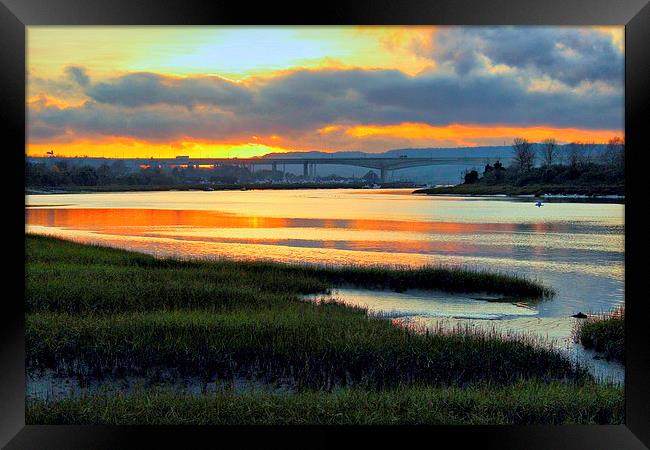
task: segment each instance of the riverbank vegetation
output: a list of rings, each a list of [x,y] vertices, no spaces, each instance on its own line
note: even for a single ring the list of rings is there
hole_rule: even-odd
[[[223,259],[218,261],[184,261],[168,258],[162,259],[147,255],[102,247],[77,244],[43,236],[29,235],[26,242],[27,260],[26,308],[28,312],[53,311],[70,313],[148,311],[154,309],[196,308],[218,310],[249,305],[263,307],[284,303],[298,295],[324,292],[334,285],[353,285],[359,287],[402,291],[411,288],[438,289],[450,292],[484,292],[509,296],[540,298],[552,296],[554,290],[538,282],[514,275],[459,268],[430,267],[406,268],[290,265],[272,262],[256,261],[240,262]]]
[[[538,145],[519,138],[513,141],[513,162],[510,167],[505,167],[498,161],[493,163],[487,162],[482,170],[473,169],[466,172],[463,177],[463,183],[455,186],[433,188],[417,190],[413,193],[434,194],[505,195],[583,195],[587,196],[624,195],[624,159],[625,149],[624,142],[617,138],[612,139],[604,149],[596,150],[595,144],[573,143],[559,147],[554,140],[547,140]]]
[[[325,176],[316,176],[307,179],[303,176],[277,170],[260,170],[252,171],[248,168],[231,165],[208,167],[180,167],[168,168],[145,166],[129,169],[123,161],[117,160],[110,164],[104,163],[97,167],[71,157],[71,160],[59,159],[46,160],[38,163],[27,161],[25,167],[25,179],[26,193],[122,192],[145,191],[161,191],[267,189],[286,189],[361,188],[371,186],[379,182],[377,175],[371,171],[362,178],[348,178],[332,174]],[[381,184],[385,188],[411,188],[418,185],[407,181],[395,181]]]
[[[592,316],[579,322],[576,334],[580,342],[585,348],[594,350],[603,354],[605,358],[615,360],[624,363],[625,345],[625,316],[624,309],[620,308],[607,314]]]
[[[369,187],[368,183],[355,181],[345,182],[330,182],[326,181],[293,183],[273,182],[264,182],[233,184],[195,183],[174,184],[124,185],[80,186],[60,186],[56,187],[40,186],[32,188],[28,187],[25,191],[26,195],[84,193],[121,192],[143,192],[166,191],[222,191],[245,190],[289,190],[312,189],[365,189]],[[414,188],[417,184],[410,182],[390,182],[380,185],[384,189]]]
[[[152,390],[87,394],[72,398],[31,398],[27,403],[27,423],[432,423],[620,423],[622,419],[622,388],[597,384],[586,372],[549,347],[524,340],[507,339],[495,333],[431,333],[393,325],[390,320],[338,303],[305,301],[302,295],[324,292],[336,285],[349,284],[367,288],[467,290],[536,297],[552,294],[548,288],[521,278],[462,269],[428,268],[421,269],[294,266],[262,262],[238,262],[223,260],[204,262],[163,259],[121,250],[72,243],[48,237],[26,236],[26,359],[28,376],[36,379],[44,370],[59,376],[99,381],[107,377],[142,376],[154,380],[172,377],[197,377],[205,383],[242,377],[264,383],[289,382],[292,393],[238,392],[195,395],[185,392]]]
[[[620,391],[609,386],[592,383],[576,386],[558,382],[521,381],[505,386],[477,385],[463,388],[414,386],[387,390],[339,389],[330,393],[319,391],[306,391],[291,395],[268,393],[224,393],[199,396],[164,390],[141,390],[127,395],[102,393],[75,398],[67,398],[54,401],[29,400],[25,422],[35,424],[186,425],[226,425],[249,424],[269,425],[298,424],[343,424],[388,425],[393,424],[468,425],[505,424],[559,424],[570,423],[593,424],[618,424],[624,421],[624,404]]]

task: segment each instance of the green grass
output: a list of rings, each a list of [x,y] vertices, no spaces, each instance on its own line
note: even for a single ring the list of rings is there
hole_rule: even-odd
[[[566,379],[577,380],[587,377],[583,372],[574,370],[567,359],[550,350],[518,341],[501,339],[494,335],[472,333],[442,334],[419,334],[405,328],[393,326],[390,322],[341,305],[296,304],[291,306],[259,309],[249,308],[218,314],[196,311],[156,312],[83,317],[52,313],[37,313],[28,315],[26,326],[27,361],[30,368],[52,368],[63,374],[96,376],[109,372],[118,374],[150,372],[157,368],[172,367],[182,375],[202,376],[207,380],[216,373],[221,378],[253,374],[268,381],[290,376],[299,387],[324,388],[339,385],[360,385],[379,388],[405,383],[464,385],[486,380],[503,384],[522,378]]]
[[[603,354],[608,359],[614,359],[624,363],[625,343],[625,317],[624,310],[620,309],[611,313],[582,320],[578,325],[577,334],[578,339],[585,348],[592,349]]]
[[[505,339],[494,333],[423,333],[397,326],[382,317],[369,316],[365,310],[334,303],[305,302],[301,294],[322,292],[338,284],[401,290],[410,287],[467,291],[550,295],[550,289],[523,278],[460,269],[430,268],[420,269],[298,266],[273,263],[228,261],[196,262],[156,258],[127,251],[77,244],[52,238],[27,235],[26,240],[26,362],[28,374],[38,376],[41,369],[53,369],[58,375],[97,379],[135,374],[154,380],[163,375],[197,376],[206,381],[216,378],[245,377],[269,382],[289,379],[297,394],[254,392],[195,397],[177,392],[139,391],[124,397],[111,392],[53,401],[29,400],[28,423],[517,423],[542,422],[619,423],[622,417],[622,395],[619,388],[595,384],[591,377],[560,354],[532,341]]]
[[[290,376],[298,386],[323,387],[346,385],[383,386],[417,382],[459,384],[488,380],[498,383],[532,377],[576,379],[585,376],[560,355],[544,348],[482,334],[421,334],[392,325],[388,320],[368,316],[365,310],[334,304],[307,303],[300,294],[322,292],[339,282],[372,287],[433,287],[455,290],[471,287],[490,292],[515,289],[544,292],[548,290],[522,278],[458,269],[431,268],[411,269],[309,267],[266,263],[222,261],[196,262],[161,259],[119,250],[77,244],[46,237],[27,236],[26,329],[28,369],[50,368],[67,375],[99,376],[107,372],[123,374],[164,369],[170,366],[183,375],[226,376],[255,374],[266,379]]]
[[[560,383],[543,383],[536,381],[526,381],[504,387],[484,385],[466,388],[435,388],[419,386],[403,387],[378,392],[356,389],[341,389],[332,393],[316,392],[303,392],[292,395],[259,392],[211,394],[200,396],[163,390],[139,391],[127,395],[106,393],[52,401],[34,400],[27,401],[26,424],[193,425],[263,424],[268,425],[291,424],[472,424],[621,424],[624,416],[623,388],[594,384],[577,386]]]
[[[63,241],[48,237],[28,235],[26,243],[27,264],[26,271],[26,312],[47,311],[78,313],[109,313],[133,311],[188,309],[219,310],[242,307],[246,305],[264,307],[298,301],[296,295],[323,292],[334,286],[350,284],[369,288],[403,290],[410,288],[437,289],[454,292],[484,292],[522,297],[539,298],[553,296],[553,290],[536,282],[518,276],[457,268],[431,267],[414,268],[300,266],[266,262],[240,262],[225,260],[210,262],[182,261],[171,259],[158,259],[148,255]]]

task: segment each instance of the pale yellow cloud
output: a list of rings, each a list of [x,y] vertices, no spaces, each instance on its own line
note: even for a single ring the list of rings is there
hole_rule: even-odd
[[[405,43],[410,39],[421,42],[428,29],[405,27],[366,27],[362,29],[350,26],[324,27],[302,27],[150,26],[144,27],[122,26],[29,26],[27,30],[27,52],[29,69],[44,76],[56,76],[68,65],[86,66],[98,78],[134,71],[148,71],[176,75],[212,74],[235,80],[296,68],[350,67],[369,68],[396,68],[412,75],[433,64],[416,56]]]

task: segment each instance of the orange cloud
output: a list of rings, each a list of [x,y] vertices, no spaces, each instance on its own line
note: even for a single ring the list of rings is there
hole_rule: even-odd
[[[622,136],[622,130],[600,130],[538,126],[521,127],[505,125],[498,125],[454,124],[443,126],[435,126],[419,123],[404,123],[396,125],[375,125],[353,126],[346,129],[346,134],[361,139],[376,137],[398,138],[419,141],[423,140],[436,141],[454,142],[459,146],[473,146],[493,142],[509,141],[516,137],[523,137],[531,141],[538,142],[548,138],[554,138],[561,142],[592,141],[598,143],[604,143],[614,136]]]
[[[543,126],[528,126],[457,124],[436,126],[420,123],[403,123],[396,125],[366,125],[352,126],[332,125],[310,132],[289,137],[276,135],[235,138],[218,142],[194,140],[185,140],[166,143],[152,142],[124,137],[114,137],[94,139],[81,139],[70,142],[48,143],[28,143],[26,153],[30,156],[43,156],[51,150],[58,156],[85,156],[115,158],[125,158],[174,157],[180,155],[195,157],[218,157],[239,158],[261,156],[270,153],[317,150],[326,152],[355,149],[370,152],[379,152],[402,147],[466,147],[509,144],[515,137],[523,137],[533,142],[539,142],[548,138],[555,138],[559,143],[578,142],[605,143],[615,136],[623,136],[623,130],[566,128]]]
[[[34,110],[51,107],[64,108],[68,108],[77,106],[81,105],[84,101],[76,101],[76,102],[43,94],[37,94],[39,95],[30,96],[27,101],[27,105],[30,110]]]
[[[167,158],[185,155],[192,157],[215,157],[240,158],[260,156],[270,153],[282,153],[295,150],[291,148],[255,142],[247,142],[221,143],[188,141],[165,144],[153,143],[125,138],[112,138],[99,141],[82,140],[58,145],[36,143],[27,145],[27,156],[44,156],[49,151],[54,151],[55,156],[65,156],[69,157],[80,156],[115,158]],[[272,135],[271,140],[275,140]]]
[[[625,32],[624,34],[625,28],[622,26],[608,26],[604,27],[597,27],[597,30],[600,32],[611,36],[613,42],[616,47],[622,52],[624,51],[624,40]]]
[[[319,134],[328,134],[338,130],[341,127],[334,125],[329,126],[323,127],[317,130]]]

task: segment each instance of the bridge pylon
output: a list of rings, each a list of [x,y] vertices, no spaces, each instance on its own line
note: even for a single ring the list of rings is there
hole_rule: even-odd
[[[381,183],[385,183],[386,181],[388,170],[387,168],[382,168],[384,167],[380,168],[380,179]]]

